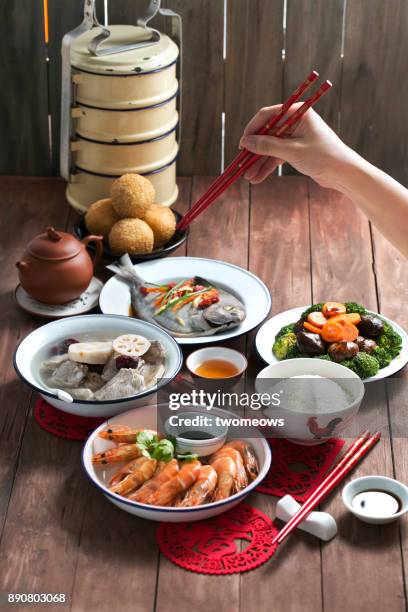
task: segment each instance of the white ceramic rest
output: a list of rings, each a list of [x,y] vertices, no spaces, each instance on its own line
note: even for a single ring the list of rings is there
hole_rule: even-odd
[[[323,541],[327,541],[333,538],[337,533],[337,525],[335,520],[329,513],[318,511],[312,511],[307,517],[307,518],[298,525],[298,528],[317,537]],[[298,511],[301,506],[292,496],[287,495],[278,501],[276,508],[276,517],[284,522],[288,522],[291,517]]]

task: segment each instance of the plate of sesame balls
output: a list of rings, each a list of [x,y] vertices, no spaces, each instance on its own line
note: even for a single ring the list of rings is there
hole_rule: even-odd
[[[168,207],[155,203],[155,191],[153,186],[147,178],[137,174],[125,174],[112,183],[110,196],[92,203],[86,214],[81,216],[75,225],[74,230],[78,238],[82,239],[89,234],[103,235],[104,241],[104,259],[109,260],[115,260],[124,253],[128,253],[134,263],[167,256],[180,246],[187,238],[188,230],[177,231],[176,226],[182,215]],[[91,251],[94,246],[88,245]]]

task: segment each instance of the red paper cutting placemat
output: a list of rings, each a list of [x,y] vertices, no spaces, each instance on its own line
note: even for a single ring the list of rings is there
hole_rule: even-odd
[[[159,527],[157,533],[157,539],[160,550],[170,561],[183,568],[198,573],[223,575],[248,571],[261,565],[271,558],[275,551],[277,545],[272,545],[272,540],[277,531],[271,519],[261,511],[242,503],[229,511],[213,518],[191,523],[162,523]]]
[[[95,428],[107,419],[101,418],[91,418],[78,416],[69,414],[57,409],[50,405],[42,398],[38,397],[34,407],[34,417],[41,428],[50,433],[59,437],[74,440],[86,440]]]
[[[272,449],[272,465],[265,478],[256,490],[261,492],[281,497],[289,493],[296,501],[304,502],[320,484],[344,445],[345,441],[335,438],[331,438],[322,444],[311,446],[303,446],[292,443],[284,439],[267,439]]]

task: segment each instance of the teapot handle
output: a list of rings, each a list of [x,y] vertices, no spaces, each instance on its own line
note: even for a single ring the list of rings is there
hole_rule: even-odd
[[[87,235],[82,241],[82,243],[86,248],[90,242],[95,242],[96,251],[93,260],[93,265],[94,269],[101,259],[103,252],[103,236],[99,235]]]

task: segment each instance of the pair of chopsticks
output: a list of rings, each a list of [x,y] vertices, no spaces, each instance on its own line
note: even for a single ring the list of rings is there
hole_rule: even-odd
[[[257,134],[262,135],[269,134],[278,137],[288,136],[293,133],[305,112],[315,104],[332,86],[331,81],[325,81],[314,94],[307,99],[294,113],[278,125],[295,102],[297,102],[309,86],[320,76],[316,71],[312,71],[305,80],[293,93],[282,106],[280,112],[276,115],[271,117]],[[263,156],[251,153],[244,148],[218,178],[214,181],[203,195],[183,217],[178,223],[177,230],[183,230],[205,210],[232,184]]]
[[[298,511],[279,532],[273,539],[272,544],[280,543],[295,529],[298,524],[304,520],[307,516],[337,485],[355,466],[369,451],[378,441],[381,436],[381,432],[376,432],[372,437],[368,431],[364,431],[355,441],[337,464],[326,477],[319,486]]]

